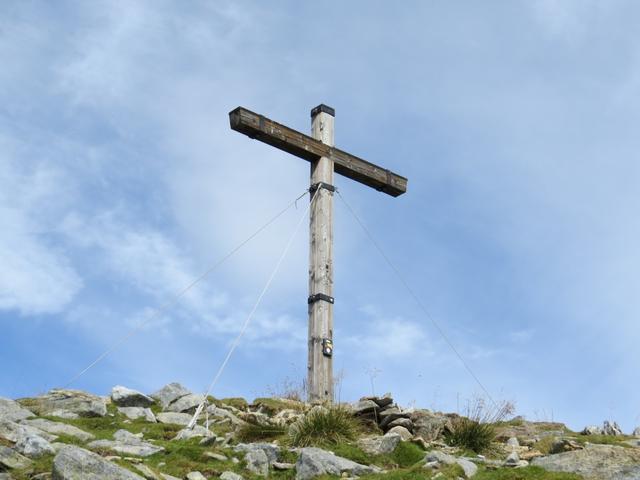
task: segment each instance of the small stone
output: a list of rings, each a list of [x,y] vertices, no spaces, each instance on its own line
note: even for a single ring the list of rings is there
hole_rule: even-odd
[[[506,459],[504,463],[505,466],[516,466],[520,460],[518,453],[514,451],[514,452],[510,453]]]
[[[273,461],[272,466],[275,470],[282,471],[291,470],[295,468],[295,464],[282,462],[274,462]]]
[[[220,480],[244,480],[244,478],[240,475],[236,473],[229,471],[225,471],[219,476]]]
[[[212,452],[205,452],[204,454],[205,456],[214,460],[221,461],[227,461],[228,459],[226,456],[218,453]]]
[[[207,480],[205,476],[201,473],[198,471],[192,471],[194,472],[190,472],[186,475],[186,479],[189,480]]]
[[[143,464],[135,464],[134,467],[145,479],[150,480],[161,480],[161,478],[149,467]]]
[[[474,463],[469,460],[461,458],[457,458],[456,463],[463,469],[466,478],[470,478],[474,476],[478,471],[478,467]]]

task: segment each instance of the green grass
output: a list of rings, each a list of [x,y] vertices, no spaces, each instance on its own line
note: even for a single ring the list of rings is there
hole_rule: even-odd
[[[574,474],[553,472],[549,472],[539,467],[529,466],[530,467],[492,470],[481,470],[474,476],[474,480],[580,480],[584,477]]]
[[[241,426],[237,432],[236,437],[238,441],[247,443],[250,442],[254,442],[278,439],[276,438],[284,437],[287,432],[286,427],[271,425],[262,425],[251,423],[246,423]]]
[[[349,411],[338,406],[331,406],[324,408],[314,409],[289,427],[289,439],[292,445],[297,447],[334,445],[354,440],[357,436],[359,428],[358,422]]]

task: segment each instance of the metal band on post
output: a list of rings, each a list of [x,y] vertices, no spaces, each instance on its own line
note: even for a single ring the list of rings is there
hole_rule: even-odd
[[[317,294],[313,294],[308,297],[308,304],[312,304],[320,300],[325,301],[331,304],[335,304],[335,300],[334,297],[321,293],[315,293]]]

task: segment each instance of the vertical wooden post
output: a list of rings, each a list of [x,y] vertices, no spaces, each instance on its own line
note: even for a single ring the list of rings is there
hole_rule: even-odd
[[[331,355],[333,348],[332,342],[333,338],[333,192],[325,187],[312,190],[312,198],[316,197],[310,212],[310,244],[309,289],[308,374],[307,385],[310,402],[333,402],[333,379],[332,356],[323,351],[323,346],[328,347],[331,341]],[[334,109],[325,105],[320,105],[311,111],[312,125],[312,137],[330,146],[334,146]],[[334,163],[330,158],[323,157],[311,163],[311,186],[322,184],[333,186]],[[318,298],[319,293],[323,298]]]

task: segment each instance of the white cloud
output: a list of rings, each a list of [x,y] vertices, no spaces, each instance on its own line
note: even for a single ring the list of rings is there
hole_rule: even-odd
[[[0,137],[0,217],[2,221],[0,240],[0,310],[16,310],[26,315],[57,313],[64,309],[82,287],[83,282],[72,266],[64,248],[55,242],[55,221],[48,217],[65,201],[66,193],[60,188],[63,178],[59,172],[43,163],[36,151],[17,144],[4,137]]]

